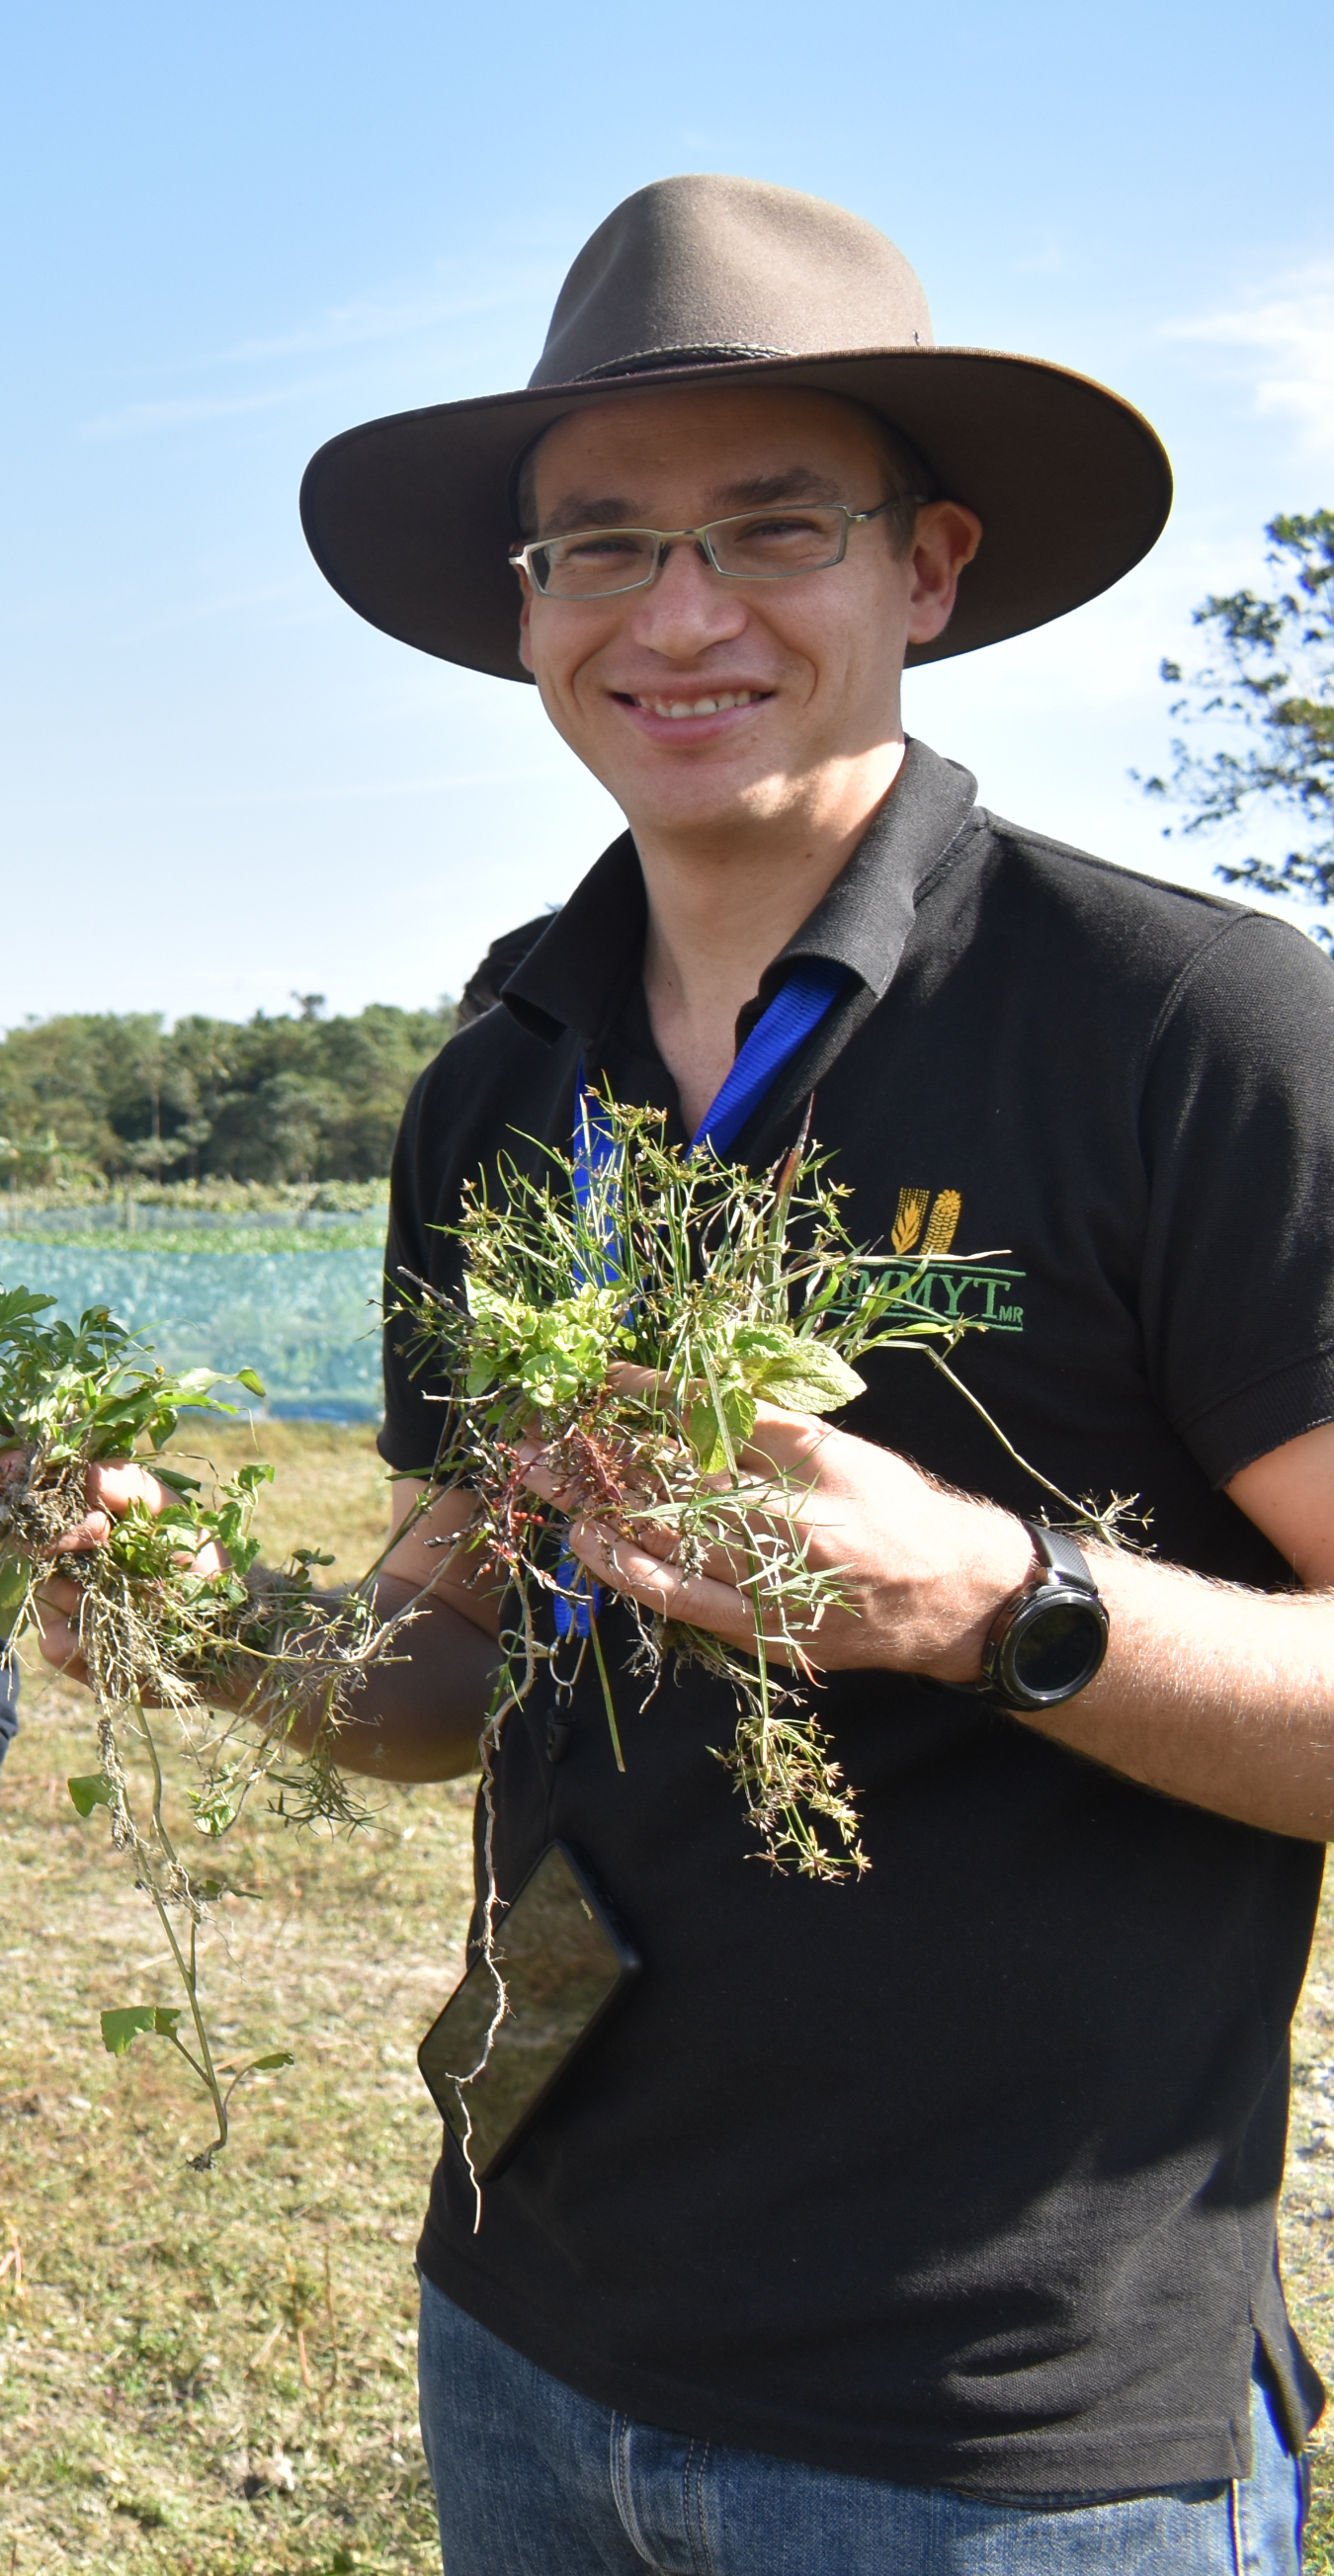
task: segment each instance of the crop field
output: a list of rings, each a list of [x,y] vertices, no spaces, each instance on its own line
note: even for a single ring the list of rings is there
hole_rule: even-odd
[[[415,2044],[457,1972],[467,1906],[471,1785],[386,1793],[374,1828],[347,1841],[315,1843],[259,1816],[230,1860],[235,1881],[258,1895],[226,1900],[205,1963],[215,2026],[235,2054],[291,2047],[295,2066],[251,2079],[237,2097],[232,2147],[208,2175],[185,2166],[210,2124],[171,2050],[144,2038],[120,2061],[101,2050],[96,2017],[105,2004],[174,2000],[155,1920],[107,1849],[104,1813],[79,1821],[63,1784],[95,1763],[83,1696],[28,1676],[21,1731],[0,1786],[0,2576],[88,2570],[100,2576],[439,2576],[438,2548],[415,2416],[415,2240],[439,2128],[414,2067]],[[1334,2373],[1334,1915],[1328,1907],[1297,2034],[1297,2096],[1284,2231],[1288,2279],[1299,2323],[1327,2378]],[[384,1476],[366,1430],[266,1424],[256,1437],[280,1475],[264,1507],[268,1553],[318,1536],[350,1574],[376,1550],[386,1511]],[[1334,2512],[1318,2511],[1307,2567],[1334,2576]],[[230,1468],[250,1444],[242,1429],[209,1431],[209,1453]]]

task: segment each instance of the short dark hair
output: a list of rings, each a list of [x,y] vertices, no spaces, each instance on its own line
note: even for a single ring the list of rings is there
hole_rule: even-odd
[[[919,452],[901,432],[872,408],[842,396],[831,396],[859,414],[871,428],[891,479],[891,492],[918,493],[927,498],[935,497],[935,479]],[[541,445],[556,423],[552,422],[530,443],[517,460],[511,476],[511,507],[518,534],[527,543],[537,535],[536,464]],[[913,519],[896,513],[889,520],[890,543],[895,554],[903,557],[911,550]]]

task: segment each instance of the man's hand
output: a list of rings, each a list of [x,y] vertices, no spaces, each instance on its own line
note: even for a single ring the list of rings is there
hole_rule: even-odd
[[[1258,1593],[1104,1546],[1087,1550],[1112,1621],[1109,1653],[1101,1672],[1074,1700],[1021,1721],[1150,1788],[1257,1827],[1307,1839],[1334,1840],[1334,1588],[1334,1551],[1334,1423],[1286,1444],[1233,1479],[1230,1495],[1312,1587],[1303,1593]],[[804,1644],[811,1662],[831,1669],[870,1666],[964,1684],[979,1678],[982,1643],[999,1607],[1023,1584],[1033,1558],[1021,1522],[992,1505],[942,1490],[904,1460],[810,1418],[763,1408],[740,1463],[747,1474],[784,1480],[792,1527],[813,1566],[834,1572],[849,1608],[825,1613]],[[693,1580],[671,1563],[672,1537],[646,1528],[626,1540],[583,1518],[572,1525],[571,1548],[600,1582],[664,1616],[682,1619],[745,1647],[755,1634],[742,1566],[719,1549]],[[535,1492],[559,1503],[558,1484],[535,1441],[528,1449],[527,1480]]]
[[[760,1489],[756,1517],[763,1516],[763,1488],[771,1489],[782,1523],[813,1571],[832,1575],[847,1607],[824,1609],[808,1629],[794,1631],[809,1661],[828,1670],[867,1667],[923,1673],[945,1681],[968,1682],[980,1677],[982,1646],[998,1609],[1022,1584],[1033,1562],[1032,1545],[1020,1522],[1000,1509],[941,1489],[901,1457],[836,1429],[817,1418],[760,1405],[751,1441],[739,1453],[738,1466]],[[676,1542],[672,1532],[643,1524],[634,1538],[614,1535],[591,1518],[572,1522],[570,1548],[600,1582],[662,1616],[693,1624],[742,1647],[754,1643],[755,1624],[744,1561],[735,1550],[713,1549],[699,1573],[687,1576],[673,1560]],[[530,1490],[559,1505],[560,1486],[538,1442],[521,1448]],[[627,1387],[646,1383],[645,1372],[625,1368],[615,1373]]]
[[[446,1494],[420,1522],[410,1519],[421,1486],[404,1479],[394,1490],[394,1525],[408,1524],[377,1585],[377,1607],[385,1618],[431,1594],[424,1615],[405,1630],[394,1660],[372,1669],[337,1737],[339,1767],[387,1780],[418,1782],[451,1778],[472,1767],[495,1680],[498,1613],[494,1592],[478,1582],[471,1559],[455,1560],[455,1543],[463,1538],[472,1509],[468,1497]],[[84,1516],[55,1542],[51,1570],[37,1595],[44,1661],[81,1684],[88,1678],[78,1639],[79,1584],[56,1570],[60,1561],[105,1545],[115,1521],[137,1503],[157,1514],[173,1499],[168,1488],[137,1462],[124,1460],[91,1466],[86,1475]],[[193,1572],[222,1572],[226,1554],[212,1541],[192,1561]],[[307,1749],[317,1722],[295,1722],[291,1739],[298,1750]],[[21,1461],[21,1452],[0,1453],[0,1481]]]
[[[61,1535],[51,1552],[54,1563],[65,1557],[86,1554],[105,1544],[115,1522],[137,1503],[157,1515],[174,1497],[152,1473],[129,1459],[90,1465],[85,1476],[85,1517]],[[40,1650],[45,1661],[75,1681],[87,1684],[86,1666],[79,1648],[77,1618],[80,1596],[79,1584],[52,1571],[36,1596],[41,1619]],[[211,1540],[191,1562],[191,1570],[204,1575],[225,1570],[226,1554]],[[8,1461],[0,1459],[0,1474]]]

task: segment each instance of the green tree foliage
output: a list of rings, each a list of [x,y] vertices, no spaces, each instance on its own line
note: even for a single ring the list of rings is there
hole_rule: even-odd
[[[1174,802],[1182,817],[1178,828],[1187,835],[1273,812],[1295,817],[1299,844],[1276,856],[1249,855],[1217,867],[1224,881],[1302,900],[1323,909],[1334,905],[1334,510],[1278,516],[1265,529],[1276,586],[1268,597],[1249,590],[1209,598],[1193,612],[1193,624],[1207,632],[1213,651],[1209,664],[1185,676],[1179,662],[1163,661],[1161,678],[1184,693],[1171,706],[1172,719],[1196,729],[1193,740],[1174,739],[1172,775],[1139,780],[1148,794]],[[1199,750],[1200,730],[1222,738]],[[1334,934],[1320,926],[1314,935],[1334,947]]]
[[[167,1029],[160,1014],[73,1014],[26,1022],[0,1039],[0,1178],[35,1185],[88,1177],[212,1178],[271,1183],[372,1180],[387,1173],[396,1127],[413,1081],[454,1030],[454,1004],[414,1011],[374,1004],[355,1016],[323,1017],[323,996],[306,995],[298,1016],[257,1014],[244,1024],[191,1015]]]

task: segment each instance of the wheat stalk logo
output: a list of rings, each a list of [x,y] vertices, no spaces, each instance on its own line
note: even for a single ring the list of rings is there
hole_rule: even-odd
[[[891,1245],[895,1253],[908,1254],[918,1241],[931,1199],[930,1189],[905,1187],[900,1190],[895,1217],[891,1231]]]
[[[945,1190],[938,1193],[927,1226],[922,1250],[928,1254],[945,1255],[951,1248],[960,1218],[962,1203],[960,1192],[954,1190]]]

